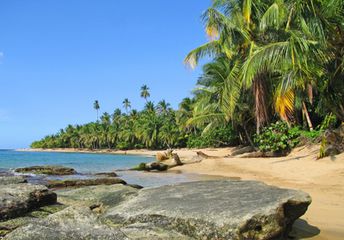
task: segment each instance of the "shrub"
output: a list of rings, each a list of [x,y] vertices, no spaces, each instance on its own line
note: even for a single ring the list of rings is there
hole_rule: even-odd
[[[255,135],[254,139],[255,143],[262,152],[272,152],[277,153],[286,154],[293,148],[298,144],[298,137],[300,136],[299,132],[294,129],[289,129],[288,125],[284,122],[278,121],[274,123],[267,127],[263,128],[261,134]]]
[[[192,148],[213,147],[229,146],[234,145],[238,142],[238,138],[237,135],[233,129],[230,125],[227,125],[227,126],[211,129],[201,135],[189,135],[187,145],[187,147]]]

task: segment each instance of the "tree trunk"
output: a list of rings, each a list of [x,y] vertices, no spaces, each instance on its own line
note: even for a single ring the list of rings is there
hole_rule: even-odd
[[[305,115],[309,129],[311,130],[309,131],[313,131],[313,126],[308,112],[305,102],[302,102],[302,104],[303,114]]]
[[[265,84],[264,75],[263,76],[262,74],[257,76],[254,80],[253,85],[253,89],[255,100],[255,106],[256,126],[256,133],[259,134],[261,128],[264,124],[268,122],[268,107],[266,97],[266,88]]]

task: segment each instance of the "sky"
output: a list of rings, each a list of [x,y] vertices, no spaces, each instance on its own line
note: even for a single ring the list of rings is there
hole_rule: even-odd
[[[115,108],[122,107],[123,98],[128,98],[135,109],[142,109],[144,101],[140,96],[140,87],[146,83],[150,89],[151,100],[156,103],[162,98],[171,103],[172,107],[177,108],[179,103],[184,97],[191,96],[191,92],[200,74],[200,68],[192,71],[183,64],[183,59],[189,51],[207,41],[202,22],[201,15],[211,4],[211,0],[175,0],[171,1],[159,0],[57,0],[3,0],[0,4],[0,127],[0,149],[28,147],[32,141],[54,133],[68,124],[81,124],[97,120],[93,105],[94,100],[99,100],[102,112],[112,113]]]

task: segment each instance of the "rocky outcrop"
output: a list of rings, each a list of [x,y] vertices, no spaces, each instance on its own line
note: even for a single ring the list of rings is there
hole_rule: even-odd
[[[130,239],[118,229],[106,225],[101,223],[96,214],[93,213],[89,208],[81,207],[70,207],[66,209],[51,215],[43,219],[19,228],[7,235],[6,235],[4,239],[20,240],[41,240],[45,239],[72,240],[90,239],[109,240],[119,240]]]
[[[14,171],[20,173],[32,173],[36,174],[55,175],[71,175],[76,174],[76,171],[72,168],[70,168],[62,166],[50,166],[46,165],[48,166],[34,166],[30,167],[18,168]]]
[[[74,187],[90,186],[101,185],[105,185],[122,184],[126,184],[126,182],[119,178],[109,177],[107,178],[102,178],[82,179],[77,179],[57,180],[51,180],[45,185],[49,188],[55,188]]]
[[[284,238],[288,233],[294,221],[304,214],[312,199],[304,192],[279,188],[252,181],[207,181],[186,183],[139,190],[127,186],[119,185],[82,187],[77,189],[58,190],[59,201],[70,206],[63,210],[21,227],[6,235],[5,240],[71,239],[163,239],[228,239],[237,240],[246,239],[255,240]]]
[[[117,177],[118,175],[114,172],[104,172],[102,173],[97,173],[93,175],[98,176],[113,177]]]
[[[282,189],[251,181],[206,181],[181,184],[141,190],[137,196],[109,210],[105,216],[109,220],[115,224],[147,223],[151,223],[164,229],[175,230],[182,234],[195,239],[272,239],[285,236],[289,231],[294,221],[306,212],[311,200],[308,194],[298,191]]]
[[[69,189],[57,190],[58,197],[58,201],[66,205],[73,206],[79,206],[81,205],[89,207],[96,205],[100,205],[104,207],[112,207],[117,205],[123,202],[127,201],[133,197],[137,196],[138,190],[134,188],[122,185],[101,185],[99,186],[92,186],[84,187],[73,189]]]
[[[0,177],[0,185],[16,184],[23,183],[27,183],[27,181],[25,177],[21,176],[7,176],[5,177]]]
[[[56,203],[57,198],[56,194],[48,190],[45,186],[21,183],[19,184],[9,184],[0,186],[0,220],[2,220],[16,217],[26,213],[36,208],[47,205]]]

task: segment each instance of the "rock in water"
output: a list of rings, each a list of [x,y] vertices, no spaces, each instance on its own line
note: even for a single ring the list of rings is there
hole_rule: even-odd
[[[74,187],[88,186],[103,185],[124,184],[126,184],[127,183],[123,180],[119,178],[111,177],[107,177],[109,178],[103,178],[83,179],[76,179],[56,180],[49,180],[47,184],[45,185],[49,188],[55,188]]]
[[[43,206],[56,203],[57,198],[56,194],[48,190],[45,186],[28,184],[8,184],[6,185],[0,185],[0,220],[10,219],[24,214],[33,209]]]
[[[151,223],[163,229],[176,231],[184,235],[197,239],[248,239],[253,240],[282,238],[288,234],[294,221],[305,213],[311,201],[310,196],[303,192],[294,190],[282,189],[253,181],[203,181],[151,188],[141,190],[137,196],[109,210],[104,217],[115,224]]]
[[[5,177],[0,177],[0,185],[16,184],[23,183],[27,183],[27,181],[25,177],[21,176],[5,176],[7,177],[3,176]]]
[[[36,166],[20,168],[18,168],[14,171],[21,173],[32,173],[37,174],[56,175],[71,175],[76,174],[76,171],[72,168],[70,168],[62,166],[51,166],[45,165],[47,166]]]

